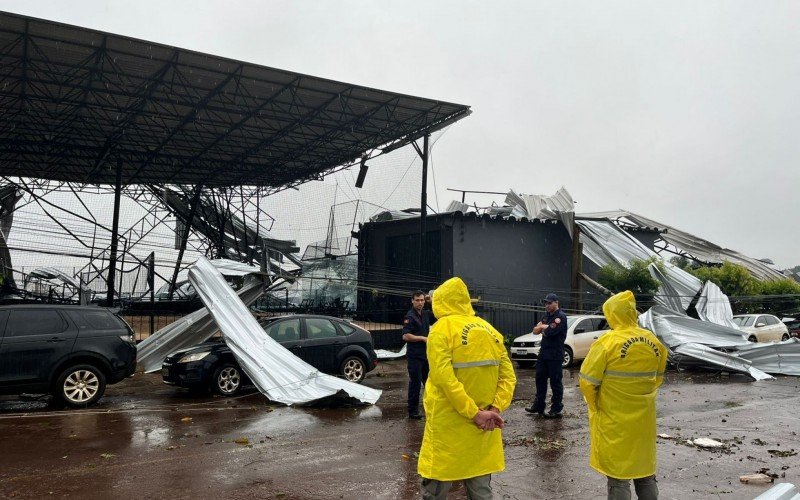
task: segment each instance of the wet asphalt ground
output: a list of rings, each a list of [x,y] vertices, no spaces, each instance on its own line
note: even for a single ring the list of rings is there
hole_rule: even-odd
[[[211,395],[197,396],[162,384],[160,374],[138,375],[110,388],[97,407],[80,410],[59,410],[48,406],[47,401],[0,397],[0,498],[281,498],[285,499],[418,498],[416,458],[425,422],[407,420],[405,360],[382,363],[364,382],[385,391],[377,405],[364,407],[300,408],[272,404],[257,392],[230,399]],[[670,371],[658,401],[658,432],[671,437],[658,439],[658,480],[662,499],[714,498],[752,499],[772,485],[740,484],[739,476],[764,471],[779,476],[775,481],[800,484],[800,423],[800,379],[789,376],[756,383],[741,375]],[[552,498],[605,498],[605,479],[588,467],[588,436],[586,410],[577,387],[578,367],[565,370],[565,418],[555,421],[529,416],[523,409],[533,394],[533,370],[517,370],[518,381],[514,405],[505,413],[506,471],[493,477],[494,498],[525,499]],[[707,436],[725,443],[724,449],[712,451],[686,444],[686,440]],[[451,498],[466,498],[460,485],[451,494]]]

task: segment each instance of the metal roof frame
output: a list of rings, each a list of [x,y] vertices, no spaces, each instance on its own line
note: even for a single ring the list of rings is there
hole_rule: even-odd
[[[0,11],[0,170],[4,175],[91,184],[144,184],[201,185],[206,187],[255,186],[268,193],[327,175],[370,155],[379,154],[422,137],[470,114],[469,106],[410,96],[286,71],[118,35]]]

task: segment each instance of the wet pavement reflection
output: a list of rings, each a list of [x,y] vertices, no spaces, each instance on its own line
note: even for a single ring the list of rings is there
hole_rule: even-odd
[[[232,498],[418,498],[416,462],[425,422],[406,419],[406,374],[404,360],[383,363],[364,382],[385,392],[376,406],[290,407],[272,404],[254,390],[234,398],[193,394],[163,385],[158,375],[138,375],[108,389],[107,396],[94,408],[67,411],[51,407],[45,398],[0,397],[0,497],[167,498],[227,497]],[[767,468],[781,480],[800,484],[800,465],[796,410],[800,401],[800,380],[784,376],[773,381],[753,382],[741,375],[670,371],[658,399],[658,432],[670,436],[659,440],[659,484],[663,498],[753,498],[769,486],[742,485],[737,477]],[[493,485],[497,498],[605,498],[605,479],[588,467],[588,435],[586,413],[577,385],[578,368],[565,369],[565,418],[549,420],[527,414],[523,409],[533,395],[533,370],[517,370],[519,381],[513,405],[505,414],[506,472],[494,476]],[[698,437],[710,437],[726,443],[724,450],[704,451],[685,442]],[[464,489],[457,485],[450,498],[465,498]]]

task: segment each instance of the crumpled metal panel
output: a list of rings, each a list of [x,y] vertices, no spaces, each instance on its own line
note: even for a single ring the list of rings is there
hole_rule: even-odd
[[[728,298],[714,282],[707,281],[704,286],[696,306],[697,313],[701,320],[707,321],[734,329],[738,328],[732,319],[733,315],[732,309]]]
[[[172,353],[182,349],[190,348],[207,340],[216,333],[219,329],[208,309],[204,307],[183,317],[159,330],[137,345],[137,365],[143,368],[147,374],[161,369],[164,359]],[[263,294],[263,284],[255,279],[247,283],[238,291],[238,295],[242,302],[248,306]]]
[[[800,491],[793,483],[777,483],[768,490],[753,499],[755,500],[800,500]]]
[[[796,338],[791,338],[783,342],[767,343],[753,343],[743,346],[737,347],[736,355],[740,358],[751,361],[753,365],[768,373],[796,376],[800,376],[800,341]]]
[[[54,279],[58,279],[62,281],[76,289],[80,290],[80,283],[73,278],[57,268],[47,267],[41,267],[35,269],[28,274],[28,278],[38,278],[51,280]]]
[[[743,265],[756,277],[761,280],[774,279],[783,279],[783,275],[759,260],[746,256],[736,251],[727,249],[696,236],[637,214],[622,210],[581,214],[579,216],[616,219],[624,217],[632,223],[644,228],[655,228],[662,231],[661,238],[673,246],[690,254],[698,260],[711,263],[722,263],[726,261]]]
[[[380,349],[375,351],[379,360],[384,360],[397,359],[406,356],[406,345],[404,344],[400,351],[396,352],[388,350]]]
[[[694,343],[717,347],[735,347],[749,344],[743,332],[737,329],[726,327],[712,323],[698,320],[663,307],[658,304],[639,316],[639,322],[642,327],[654,332],[661,342],[669,348],[673,348],[688,343]]]
[[[466,214],[470,210],[471,206],[465,203],[454,200],[452,200],[443,212],[447,213],[448,212],[460,212]]]
[[[701,289],[703,285],[699,279],[687,272],[667,262],[662,262],[661,269],[653,263],[648,266],[650,274],[661,283],[659,290],[654,297],[655,302],[675,311],[683,313],[688,309],[693,299]]]
[[[506,196],[505,203],[513,207],[512,214],[516,217],[525,217],[529,219],[534,219],[538,218],[547,219],[560,219],[572,239],[573,234],[574,214],[574,201],[565,187],[561,187],[553,196],[539,195],[518,195],[511,189]]]
[[[772,379],[773,377],[753,365],[749,360],[743,359],[735,355],[718,351],[704,345],[693,343],[686,343],[673,349],[673,359],[680,365],[684,366],[689,365],[700,366],[708,368],[711,365],[725,371],[743,373],[751,376],[756,380],[761,380]]]
[[[233,354],[256,387],[271,400],[289,405],[308,403],[342,392],[365,403],[374,404],[381,395],[381,391],[322,373],[298,358],[267,335],[246,307],[227,284],[222,276],[206,259],[201,257],[189,271],[189,279],[212,314]]]
[[[601,262],[595,261],[591,254],[586,255],[596,264],[601,267],[609,263],[608,259],[622,265],[627,265],[632,259],[645,260],[658,256],[650,249],[608,220],[592,220],[580,219],[576,221],[579,226],[583,235],[591,239],[595,244],[595,254],[598,247],[606,257],[597,257]],[[586,247],[586,238],[581,239]]]

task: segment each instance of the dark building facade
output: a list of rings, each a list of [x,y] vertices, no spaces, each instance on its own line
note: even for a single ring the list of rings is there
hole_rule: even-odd
[[[539,314],[530,308],[520,308],[519,304],[538,305],[546,293],[553,291],[563,296],[562,306],[569,306],[572,253],[572,240],[562,223],[557,221],[503,219],[456,212],[427,216],[426,221],[426,234],[423,248],[422,273],[419,272],[420,256],[420,221],[419,217],[363,224],[359,231],[358,311],[361,318],[398,324],[410,306],[410,293],[418,288],[426,292],[452,276],[463,278],[473,297],[479,297],[483,303],[478,312],[509,337],[529,332]]]

